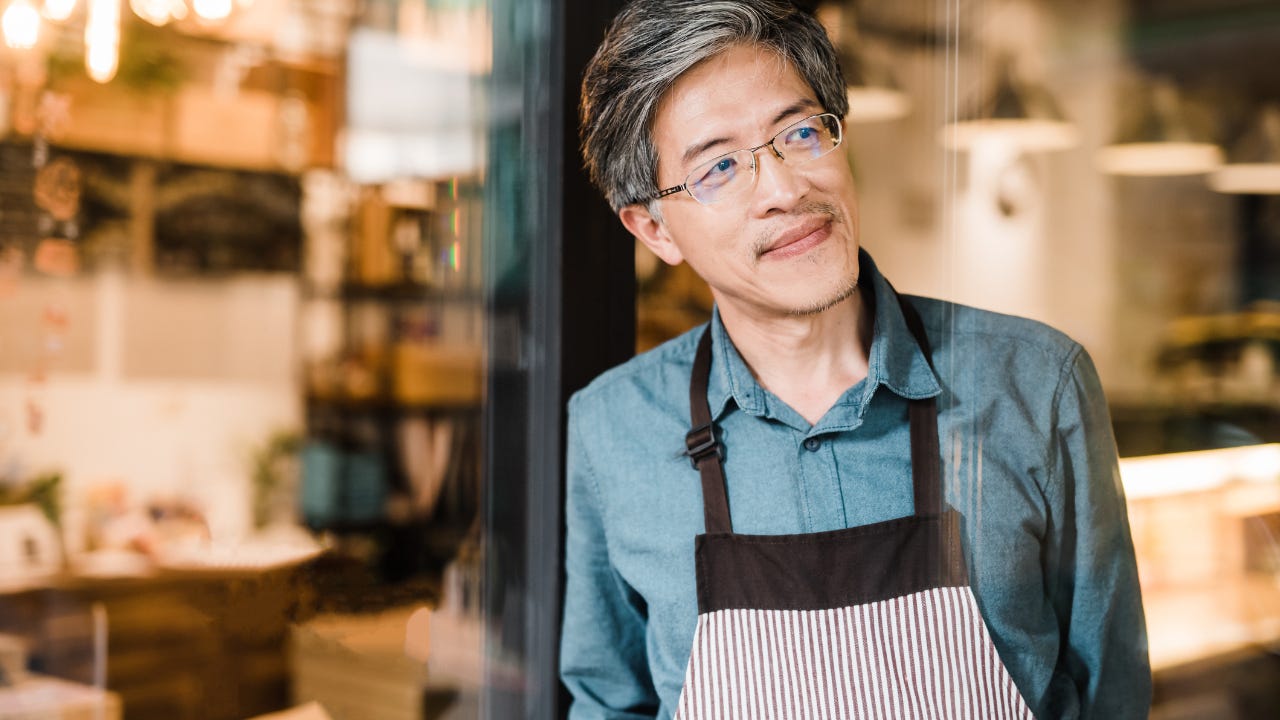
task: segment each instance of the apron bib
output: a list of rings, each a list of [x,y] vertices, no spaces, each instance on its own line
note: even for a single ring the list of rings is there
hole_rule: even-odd
[[[706,397],[711,360],[710,328],[700,337],[690,389],[693,428],[686,437],[689,456],[701,474],[706,531],[694,539],[699,617],[675,720],[746,718],[789,720],[843,718],[912,719],[932,718],[1027,719],[1034,718],[999,658],[969,585],[961,547],[959,514],[942,503],[936,398],[909,401],[914,515],[836,531],[789,535],[745,535],[732,532],[721,455]],[[930,352],[920,319],[907,302],[898,297],[909,327],[928,359]]]

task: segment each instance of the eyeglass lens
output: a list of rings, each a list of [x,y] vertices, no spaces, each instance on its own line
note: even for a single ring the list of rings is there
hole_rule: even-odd
[[[841,131],[838,119],[832,114],[820,114],[803,119],[785,128],[767,143],[756,150],[744,149],[719,156],[693,169],[685,183],[691,195],[701,204],[710,204],[740,193],[750,187],[755,174],[756,152],[772,145],[785,164],[796,165],[824,156],[833,150],[841,142]]]

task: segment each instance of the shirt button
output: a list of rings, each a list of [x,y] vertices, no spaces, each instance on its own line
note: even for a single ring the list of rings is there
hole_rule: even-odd
[[[817,451],[821,445],[821,440],[812,437],[807,439],[803,442],[804,448],[812,452],[813,451]]]

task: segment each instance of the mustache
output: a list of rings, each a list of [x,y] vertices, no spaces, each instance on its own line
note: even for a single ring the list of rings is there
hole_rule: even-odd
[[[791,219],[817,215],[828,217],[833,225],[843,224],[844,219],[838,208],[833,204],[821,201],[810,201],[796,208],[786,216],[778,221],[781,225]],[[758,257],[767,251],[781,229],[761,231],[752,241],[752,252]]]

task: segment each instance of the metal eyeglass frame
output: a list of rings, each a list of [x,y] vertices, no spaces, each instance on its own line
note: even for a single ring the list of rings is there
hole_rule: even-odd
[[[789,162],[775,144],[776,139],[795,127],[815,118],[828,117],[832,119],[831,127],[835,127],[834,140],[831,148],[823,154],[808,158],[804,161],[819,159],[831,153],[842,143],[843,135],[840,118],[833,113],[825,112],[805,117],[783,128],[766,142],[754,147],[740,149],[721,154],[696,167],[700,168],[712,164],[726,157],[745,151],[750,153],[752,158],[751,171],[753,180],[758,173],[757,151],[769,146],[775,156],[784,163]],[[703,206],[715,203],[705,203],[697,198],[689,189],[690,179],[695,172],[691,172],[686,177],[684,183],[661,190],[649,198],[652,200],[661,199],[685,190],[697,202]]]

